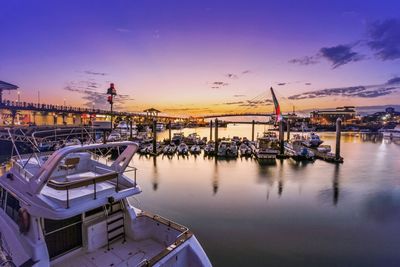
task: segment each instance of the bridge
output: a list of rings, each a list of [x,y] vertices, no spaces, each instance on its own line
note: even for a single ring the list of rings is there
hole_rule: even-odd
[[[213,118],[232,117],[238,117],[242,116],[244,117],[255,116],[259,116],[272,117],[276,115],[273,113],[248,112],[246,113],[230,113],[216,114],[212,114],[201,116],[195,117],[193,118],[206,119]]]
[[[131,119],[137,119],[142,120],[151,119],[155,118],[160,121],[167,121],[179,119],[183,119],[181,117],[158,114],[157,115],[151,114],[147,112],[125,112],[105,110],[100,109],[66,106],[62,105],[44,104],[26,102],[22,102],[5,100],[6,101],[0,102],[0,110],[3,111],[5,110],[9,112],[13,123],[18,112],[23,111],[29,111],[33,113],[34,120],[37,113],[48,114],[52,114],[54,117],[54,121],[56,122],[58,116],[61,116],[63,120],[63,124],[65,121],[65,117],[72,115],[78,115],[79,118],[85,117],[92,118],[98,115],[110,116],[119,117],[123,117]]]

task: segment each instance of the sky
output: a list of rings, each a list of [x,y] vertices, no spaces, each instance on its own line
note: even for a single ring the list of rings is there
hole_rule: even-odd
[[[254,112],[271,112],[272,108],[269,88],[273,87],[284,111],[332,108],[345,105],[368,106],[398,104],[400,99],[400,1],[372,1],[284,0],[278,1],[164,0],[98,1],[81,0],[39,1],[0,0],[0,80],[18,85],[21,101],[38,102],[39,93],[41,102],[100,108],[108,108],[105,94],[110,82],[114,83],[118,94],[115,105],[117,110],[139,111],[153,107],[171,115]],[[17,100],[16,91],[3,95],[6,99]]]

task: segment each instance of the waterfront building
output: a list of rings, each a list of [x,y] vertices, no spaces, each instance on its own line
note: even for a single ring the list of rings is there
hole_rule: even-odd
[[[322,110],[316,110],[311,112],[310,115],[310,122],[314,124],[317,124],[326,125],[335,123],[338,118],[341,118],[344,123],[348,123],[351,122],[356,119],[356,110],[354,106],[345,106],[341,107],[337,107],[336,109]]]

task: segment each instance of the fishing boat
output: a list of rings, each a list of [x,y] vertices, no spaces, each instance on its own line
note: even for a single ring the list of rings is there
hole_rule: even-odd
[[[168,155],[172,155],[176,153],[177,149],[177,146],[173,143],[172,142],[169,146],[168,153]]]
[[[187,145],[183,142],[182,142],[178,145],[177,150],[178,154],[181,155],[188,155],[189,149]]]
[[[226,157],[230,158],[237,157],[238,155],[238,150],[237,146],[234,142],[230,141],[221,141],[218,147],[217,156],[222,157]]]
[[[196,133],[193,133],[189,134],[185,139],[184,137],[184,142],[189,146],[191,146],[199,143],[200,139],[201,141],[200,136]]]
[[[252,155],[252,151],[250,147],[246,144],[243,142],[239,147],[240,155],[243,157],[250,157]]]
[[[8,262],[9,266],[211,266],[209,259],[194,235],[188,228],[165,218],[134,207],[130,199],[142,192],[136,178],[136,168],[129,165],[139,146],[132,142],[112,142],[114,143],[70,146],[59,149],[50,155],[38,153],[28,154],[20,154],[11,158],[9,168],[1,168],[0,176],[0,250]],[[98,151],[126,147],[114,162],[110,162],[100,156]]]
[[[256,158],[260,160],[275,160],[278,153],[279,153],[278,144],[278,140],[275,132],[270,131],[265,133],[263,133],[265,134],[261,137],[257,139],[257,144],[256,148],[255,153]]]
[[[311,150],[304,146],[305,137],[304,139],[304,137],[297,134],[289,141],[291,142],[285,142],[284,146],[286,154],[296,160],[313,160],[315,159],[315,155]]]
[[[306,147],[310,147],[315,148],[321,145],[324,142],[320,139],[319,135],[314,132],[311,132],[306,138],[303,142],[303,143]]]
[[[122,138],[120,133],[116,131],[112,131],[114,132],[111,132],[109,136],[107,137],[107,141],[110,142],[120,141]]]
[[[183,133],[174,133],[172,138],[171,141],[173,143],[176,145],[178,145],[183,141],[184,137]]]
[[[193,154],[199,154],[201,153],[201,149],[199,145],[195,144],[196,145],[192,145],[190,149],[190,153]]]
[[[211,156],[215,154],[215,142],[213,141],[209,141],[204,148],[204,154],[207,156]]]
[[[165,130],[165,125],[162,123],[157,123],[156,126],[156,131],[160,132]]]

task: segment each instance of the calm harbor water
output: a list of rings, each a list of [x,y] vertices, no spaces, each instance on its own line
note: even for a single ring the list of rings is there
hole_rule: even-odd
[[[400,142],[393,142],[369,136],[342,134],[342,154],[345,160],[344,164],[337,165],[317,160],[313,163],[298,163],[290,159],[278,161],[273,165],[263,165],[252,159],[222,160],[209,159],[202,156],[145,158],[138,155],[134,156],[134,165],[139,168],[138,181],[144,192],[134,199],[138,207],[157,213],[189,227],[196,235],[215,266],[400,266]],[[230,125],[220,129],[219,137],[236,135],[251,137],[251,125]],[[185,133],[196,132],[203,136],[209,136],[209,128],[185,129]],[[334,133],[320,133],[324,141],[334,147]],[[264,126],[258,126],[256,132],[262,133]],[[160,138],[168,135],[168,131],[161,133]]]

